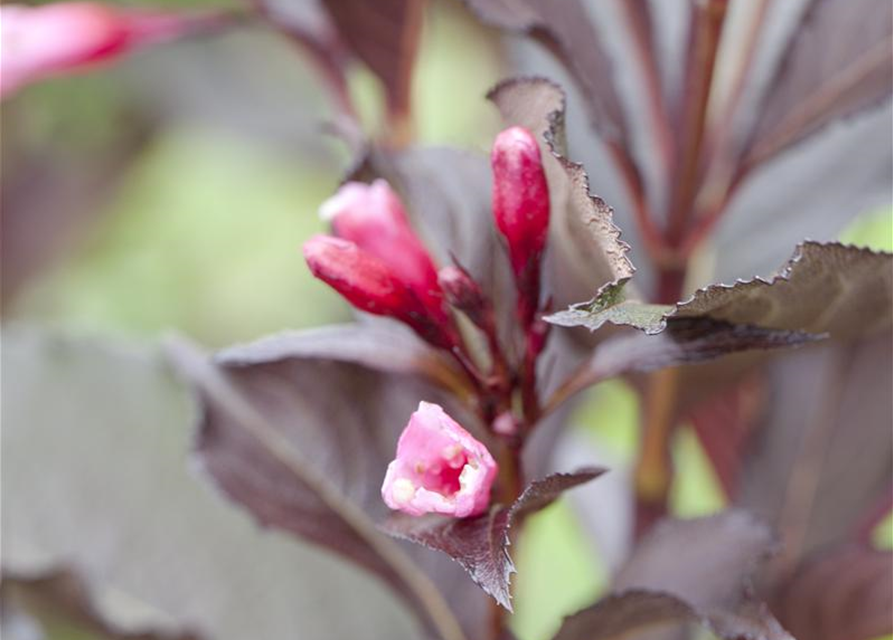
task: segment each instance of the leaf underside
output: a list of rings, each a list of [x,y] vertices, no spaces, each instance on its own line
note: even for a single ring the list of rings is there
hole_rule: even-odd
[[[437,516],[415,517],[394,514],[382,528],[394,537],[408,540],[446,554],[461,565],[478,585],[502,606],[511,612],[510,576],[516,570],[508,552],[510,530],[514,524],[554,502],[563,492],[592,480],[604,473],[605,469],[585,468],[572,473],[553,474],[528,485],[521,495],[511,506],[497,505],[485,514],[470,518],[460,519]]]

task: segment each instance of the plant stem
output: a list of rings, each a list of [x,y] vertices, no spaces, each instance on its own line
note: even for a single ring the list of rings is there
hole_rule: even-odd
[[[720,37],[729,0],[702,0],[695,4],[692,12],[691,31],[687,65],[688,73],[686,79],[681,112],[680,141],[677,145],[677,162],[678,172],[673,183],[666,238],[672,246],[678,246],[686,231],[698,185],[701,162],[701,151],[706,125],[706,118]]]
[[[634,474],[636,503],[635,518],[635,534],[638,540],[653,524],[667,514],[667,501],[673,474],[670,453],[670,441],[675,423],[677,394],[679,382],[679,368],[670,368],[657,371],[649,377],[645,403],[639,455]]]
[[[641,444],[634,474],[636,504],[635,513],[635,534],[637,539],[651,528],[653,524],[667,514],[667,501],[673,478],[670,451],[670,441],[675,425],[679,378],[679,368],[670,368],[654,372],[648,377],[641,427]],[[656,300],[659,304],[674,304],[681,298],[686,274],[686,265],[682,263],[675,266],[669,266],[659,271]]]
[[[504,505],[512,505],[522,493],[524,485],[521,457],[521,439],[517,437],[503,439],[499,459],[500,487],[500,502]],[[506,625],[506,610],[492,598],[488,598],[489,602],[491,626],[490,633],[492,640],[499,640],[503,637],[503,633]],[[523,525],[522,521],[516,523],[511,529],[510,534],[512,541],[516,539]]]
[[[673,139],[664,99],[661,80],[654,49],[651,11],[647,0],[618,0],[617,4],[624,16],[631,34],[634,52],[644,77],[648,103],[648,112],[654,137],[656,141],[663,180],[667,180],[670,172],[673,154]]]

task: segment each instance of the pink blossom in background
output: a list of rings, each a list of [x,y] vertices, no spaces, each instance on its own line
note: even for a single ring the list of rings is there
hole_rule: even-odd
[[[0,9],[0,96],[5,96],[25,85],[51,76],[80,71],[124,54],[138,46],[158,42],[194,30],[220,24],[224,14],[215,13],[187,15],[170,12],[153,12],[126,10],[94,2],[62,2],[43,6],[3,5]]]
[[[0,8],[0,45],[2,49],[0,72],[0,91],[5,94],[26,83],[50,74],[96,62],[116,55],[127,49],[129,39],[127,25],[116,10],[97,3],[78,2],[54,4],[38,7],[7,5]]]
[[[447,314],[443,306],[443,295],[438,281],[436,268],[427,249],[411,227],[400,199],[387,182],[379,179],[370,184],[350,182],[342,186],[335,195],[326,201],[320,208],[320,217],[332,223],[334,234],[355,243],[393,268],[415,292],[429,310],[431,315],[441,321],[446,321]]]
[[[490,491],[498,470],[497,464],[485,446],[471,435],[437,404],[421,402],[417,410],[411,417],[398,442],[396,459],[389,464],[382,488],[382,497],[389,507],[415,516],[437,513],[459,517],[473,516],[486,511],[490,500]]]

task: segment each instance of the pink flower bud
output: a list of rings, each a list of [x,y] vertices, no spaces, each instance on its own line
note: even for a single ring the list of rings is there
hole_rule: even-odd
[[[447,329],[430,318],[426,308],[416,295],[387,264],[347,240],[317,234],[307,241],[303,248],[305,258],[312,273],[337,291],[355,307],[366,312],[395,318],[407,324],[426,340],[437,346],[449,349],[454,344]]]
[[[503,131],[497,136],[492,149],[491,160],[494,180],[492,206],[497,228],[507,240],[512,266],[517,278],[521,277],[527,269],[538,269],[540,257],[545,247],[549,223],[549,192],[538,143],[530,132],[520,127],[513,127]]]
[[[498,470],[496,463],[486,448],[454,420],[437,404],[421,402],[418,409],[411,417],[398,442],[396,459],[389,464],[382,488],[382,496],[388,507],[416,516],[428,513],[439,513],[462,518],[486,512],[490,499],[490,491]]]
[[[403,206],[398,196],[385,180],[377,180],[370,185],[353,181],[343,185],[336,194],[321,206],[320,215],[323,219],[331,221],[335,235],[350,241],[387,264],[412,288],[434,317],[446,320],[447,313],[443,306],[443,296],[437,280],[436,269],[429,252],[410,226]]]
[[[62,2],[43,6],[5,5],[0,8],[0,95],[5,95],[28,83],[53,75],[80,70],[130,51],[136,46],[172,37],[193,29],[212,25],[222,18],[219,14],[185,16],[168,12],[148,12],[120,9],[113,6],[92,2]]]
[[[472,322],[479,326],[485,324],[487,320],[486,316],[488,309],[488,305],[479,286],[470,275],[460,267],[451,265],[443,268],[438,272],[438,280],[448,302],[455,308],[466,314]]]
[[[510,411],[506,411],[497,416],[492,425],[492,428],[495,433],[505,436],[513,436],[518,434],[519,430],[519,423]]]

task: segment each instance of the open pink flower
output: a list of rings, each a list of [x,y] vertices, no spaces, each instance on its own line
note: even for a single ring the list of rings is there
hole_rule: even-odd
[[[377,180],[370,184],[350,182],[342,186],[335,195],[326,201],[320,208],[320,216],[332,223],[335,235],[355,243],[358,247],[380,259],[394,270],[416,294],[429,310],[429,314],[440,321],[445,321],[447,315],[443,305],[443,295],[438,281],[436,268],[427,249],[410,226],[403,206],[398,196],[385,180]]]
[[[382,496],[388,507],[416,516],[436,512],[461,518],[483,513],[489,505],[491,488],[499,468],[487,448],[454,420],[437,404],[420,402],[418,410],[412,415],[398,442],[396,459],[389,464],[382,488]]]

